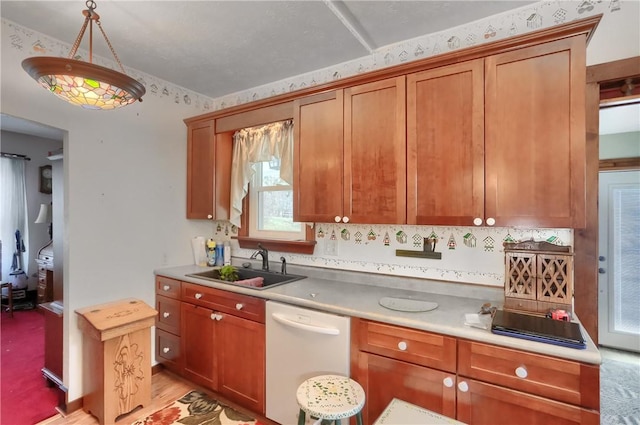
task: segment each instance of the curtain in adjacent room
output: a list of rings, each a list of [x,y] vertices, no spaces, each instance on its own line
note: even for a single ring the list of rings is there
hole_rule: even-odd
[[[8,280],[13,268],[21,268],[28,276],[28,261],[23,260],[29,258],[28,246],[22,253],[23,241],[29,241],[26,184],[25,161],[21,159],[15,159],[0,157],[0,239],[2,243],[1,270],[0,278],[3,282]],[[20,231],[21,235],[20,248],[16,243],[16,230]]]
[[[289,184],[293,183],[293,120],[289,120],[261,126],[243,129],[236,132],[233,137],[234,141],[233,148],[233,161],[231,175],[231,205],[230,222],[240,228],[240,218],[242,214],[242,202],[248,191],[248,185],[254,172],[253,164],[267,161],[280,160],[280,179]]]

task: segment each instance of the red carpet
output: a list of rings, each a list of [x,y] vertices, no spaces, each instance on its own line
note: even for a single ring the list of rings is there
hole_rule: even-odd
[[[41,371],[44,365],[44,317],[38,309],[14,311],[14,317],[3,311],[0,320],[0,366],[0,425],[32,425],[56,414],[57,395],[54,389],[47,386]]]

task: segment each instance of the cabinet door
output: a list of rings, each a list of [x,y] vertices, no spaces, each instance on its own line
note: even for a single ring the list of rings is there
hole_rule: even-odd
[[[294,222],[333,222],[336,216],[343,217],[343,91],[337,91],[311,96],[294,101],[294,182],[293,187],[294,199],[293,208]]]
[[[494,218],[497,226],[558,227],[585,227],[585,39],[582,35],[487,57],[485,61],[486,92],[485,123],[486,128],[485,151],[486,180],[485,185],[485,216]]]
[[[458,225],[471,226],[475,217],[484,219],[484,59],[437,68],[407,76],[407,223],[412,224]]]
[[[522,425],[552,424],[557,425],[598,425],[600,420],[598,411],[589,410],[568,404],[473,380],[459,377],[457,396],[457,420],[470,425],[492,425],[505,421]]]
[[[344,89],[344,215],[353,223],[401,224],[406,223],[406,89],[405,77],[403,76]]]
[[[220,386],[219,390],[224,396],[257,413],[264,414],[265,404],[265,329],[264,324],[259,323],[227,314],[222,314],[222,318],[215,323],[218,328],[216,333],[219,379]]]
[[[215,337],[214,333],[216,321],[212,317],[213,310],[183,302],[181,302],[181,348],[184,376],[196,383],[212,389],[217,390],[218,386],[217,373],[217,363],[214,354],[214,350],[218,348],[214,343]]]
[[[357,368],[352,373],[353,378],[362,385],[367,397],[363,412],[364,423],[373,423],[380,415],[393,398],[397,398],[446,416],[455,418],[455,398],[456,394],[455,385],[455,374],[440,371],[364,352],[359,352]]]
[[[214,193],[214,140],[215,135],[214,120],[194,123],[189,124],[187,136],[187,219],[213,219]]]

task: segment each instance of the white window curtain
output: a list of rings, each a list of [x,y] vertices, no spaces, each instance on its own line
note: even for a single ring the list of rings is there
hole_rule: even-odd
[[[2,281],[7,281],[11,272],[21,269],[28,275],[28,261],[23,260],[29,258],[29,252],[23,241],[29,241],[26,188],[25,163],[24,159],[14,159],[2,157],[0,161],[0,240],[2,241],[1,276]],[[16,231],[20,231],[20,240],[16,241]]]
[[[280,159],[280,179],[289,184],[293,183],[293,120],[288,120],[282,122],[274,123],[263,126],[243,129],[234,133],[233,158],[231,177],[231,205],[230,222],[240,228],[240,219],[242,212],[242,202],[248,191],[248,185],[254,172],[253,164],[276,159]]]

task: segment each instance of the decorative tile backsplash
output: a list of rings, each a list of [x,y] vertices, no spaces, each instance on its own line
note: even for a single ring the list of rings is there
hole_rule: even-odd
[[[500,287],[504,285],[504,257],[503,242],[509,242],[533,239],[537,241],[544,240],[557,245],[573,245],[573,229],[528,229],[497,227],[461,227],[394,225],[371,225],[316,223],[314,228],[317,244],[313,255],[283,253],[288,263],[308,266],[357,271],[487,285]],[[419,258],[399,257],[394,254],[396,249],[422,251],[424,238],[437,237],[436,252],[442,252],[442,260]],[[216,222],[214,239],[227,240],[237,234],[237,229],[226,222]],[[233,255],[248,258],[253,251],[239,248],[236,241],[232,241]],[[280,257],[280,253],[270,256],[275,261]]]
[[[159,97],[169,102],[197,108],[205,113],[258,100],[351,76],[445,53],[472,46],[494,41],[602,13],[623,13],[624,2],[617,0],[584,0],[580,1],[542,1],[460,26],[381,47],[367,56],[332,66],[213,99],[131,68],[126,68],[126,73],[144,84],[148,95]],[[2,18],[2,47],[15,49],[23,53],[25,57],[47,55],[66,57],[72,46]],[[93,59],[96,64],[114,69],[118,66],[111,60],[94,55]],[[80,48],[78,54],[82,59],[89,54]]]

